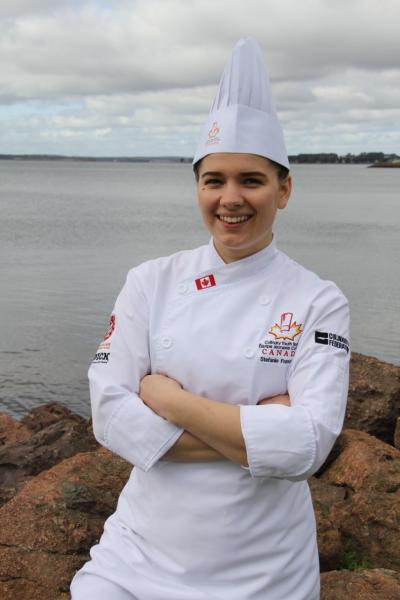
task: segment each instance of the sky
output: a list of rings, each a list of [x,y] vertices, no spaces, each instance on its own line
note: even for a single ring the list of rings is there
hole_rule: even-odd
[[[377,151],[400,154],[400,0],[0,0],[0,154],[55,154],[89,156],[193,156],[201,127],[209,111],[223,68],[236,41],[242,37],[254,36],[262,48],[289,154],[304,152],[336,152],[341,154]]]

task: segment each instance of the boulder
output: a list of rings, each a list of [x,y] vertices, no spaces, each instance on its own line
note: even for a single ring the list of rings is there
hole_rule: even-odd
[[[400,449],[400,417],[398,417],[396,421],[394,439],[394,446],[398,449]]]
[[[129,476],[132,466],[105,449],[99,449],[92,452],[78,454],[60,463],[30,480],[18,494],[0,509],[0,599],[5,600],[27,600],[33,598],[44,600],[60,600],[68,597],[69,584],[75,572],[88,558],[88,550],[100,537],[105,519],[114,511],[119,494]]]
[[[21,419],[21,423],[33,432],[37,432],[49,426],[62,420],[68,420],[77,423],[81,423],[86,422],[84,418],[73,412],[64,405],[57,402],[53,402],[41,405],[34,408]]]
[[[350,365],[350,380],[348,402],[344,427],[360,430],[375,436],[389,444],[393,444],[396,417],[400,416],[400,367],[395,365],[383,362],[375,358],[356,353],[352,353]]]
[[[32,431],[25,425],[19,421],[8,415],[4,414],[0,414],[0,448],[9,444],[15,444],[19,442],[27,440],[32,434]]]
[[[400,451],[393,447],[363,432],[352,430],[345,430],[337,440],[334,451],[337,457],[322,474],[321,480],[344,490],[344,502],[336,505],[332,513],[333,521],[338,524],[346,550],[355,557],[353,562],[374,567],[390,568],[396,570],[400,570]]]
[[[68,417],[50,422],[52,420],[42,421],[43,427],[38,428],[32,427],[30,437],[13,445],[8,444],[0,448],[0,506],[11,499],[24,484],[28,480],[42,471],[53,466],[62,460],[79,452],[93,450],[99,447],[93,436],[88,433],[87,423],[82,417],[72,418]]]
[[[69,585],[74,573],[88,558],[89,549],[101,535],[105,519],[114,511],[119,494],[130,473],[132,466],[98,445],[93,436],[91,423],[57,402],[33,408],[20,422],[6,415],[0,415],[0,598],[6,600],[63,600],[69,598]],[[400,600],[400,421],[399,368],[370,357],[353,354],[348,404],[345,425],[352,428],[344,430],[317,476],[309,480],[316,518],[321,570],[321,600]]]
[[[347,570],[327,572],[321,575],[321,600],[400,600],[400,573],[391,570],[381,569],[374,569],[372,570],[346,571]]]
[[[321,571],[328,571],[339,568],[344,550],[343,545],[342,536],[340,530],[340,524],[337,520],[338,513],[337,508],[344,505],[345,489],[337,487],[319,479],[312,477],[309,482],[317,525],[317,532],[320,567]]]

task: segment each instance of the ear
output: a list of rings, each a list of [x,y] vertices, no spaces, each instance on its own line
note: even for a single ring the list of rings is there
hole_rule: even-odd
[[[280,181],[279,197],[277,206],[279,209],[283,209],[286,207],[290,197],[292,189],[292,179],[289,174],[283,181]]]

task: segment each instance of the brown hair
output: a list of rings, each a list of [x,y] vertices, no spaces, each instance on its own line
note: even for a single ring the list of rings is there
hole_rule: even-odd
[[[275,169],[277,172],[277,174],[279,181],[283,181],[288,177],[289,173],[289,169],[286,167],[266,157],[265,157]],[[193,166],[193,169],[195,176],[197,182],[199,179],[199,168],[201,163],[203,159],[198,160]]]

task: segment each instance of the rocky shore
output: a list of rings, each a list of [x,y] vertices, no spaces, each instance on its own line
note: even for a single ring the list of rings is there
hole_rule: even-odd
[[[69,583],[75,571],[87,560],[89,549],[100,536],[104,521],[114,509],[119,494],[130,473],[131,465],[99,446],[93,436],[90,422],[71,412],[61,404],[51,403],[34,409],[20,421],[0,413],[0,599],[5,600],[60,600],[69,598]],[[321,600],[400,600],[400,367],[384,363],[374,358],[353,354],[351,364],[351,379],[345,427],[326,462],[310,483],[317,521],[321,569]]]

